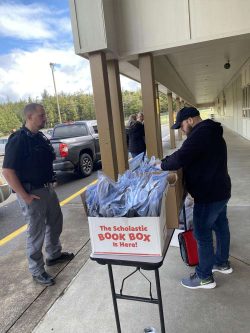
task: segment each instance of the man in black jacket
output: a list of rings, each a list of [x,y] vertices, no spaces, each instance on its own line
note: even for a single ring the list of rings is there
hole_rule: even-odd
[[[131,115],[128,122],[128,126],[126,130],[127,138],[128,150],[131,154],[133,158],[138,155],[146,152],[145,136],[144,125],[142,122],[136,120],[136,116],[135,115]]]
[[[231,183],[227,167],[227,150],[225,141],[223,137],[223,129],[220,123],[210,120],[201,120],[199,111],[195,108],[191,107],[184,107],[177,115],[176,123],[172,127],[172,129],[180,129],[188,136],[181,148],[169,156],[167,156],[162,160],[161,167],[164,170],[176,170],[183,167],[183,172],[184,180],[187,191],[191,194],[194,199],[194,212],[193,217],[194,233],[198,246],[199,263],[194,273],[188,278],[182,279],[182,286],[193,289],[200,288],[210,289],[215,287],[216,285],[212,272],[217,271],[226,274],[231,273],[232,269],[228,260],[229,256],[230,236],[227,215],[227,203],[231,195]],[[216,237],[216,252],[214,255],[212,231],[215,231]]]

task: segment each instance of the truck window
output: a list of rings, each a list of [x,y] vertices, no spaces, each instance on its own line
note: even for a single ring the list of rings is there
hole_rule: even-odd
[[[93,127],[95,135],[96,134],[98,134],[98,129],[97,125],[94,125]]]
[[[68,124],[70,125],[60,126],[56,127],[54,130],[53,137],[56,138],[60,139],[61,138],[71,138],[75,137],[86,136],[88,135],[88,131],[85,125],[83,124]]]

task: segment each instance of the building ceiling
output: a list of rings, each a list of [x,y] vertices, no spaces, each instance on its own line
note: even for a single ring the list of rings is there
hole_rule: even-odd
[[[162,51],[161,54],[154,54],[155,74],[155,79],[161,84],[163,89],[167,88],[187,101],[191,104],[199,105],[206,104],[213,104],[216,98],[219,94],[238,73],[241,68],[250,56],[250,34],[216,40],[179,47]],[[131,61],[130,64],[124,62],[120,62],[120,72],[140,82],[139,68],[138,61]],[[230,64],[230,68],[225,70],[224,65],[229,60]]]

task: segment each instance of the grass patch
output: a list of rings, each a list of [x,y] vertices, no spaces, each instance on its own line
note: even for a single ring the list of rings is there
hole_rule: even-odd
[[[160,115],[160,120],[162,125],[169,124],[169,119],[168,115],[164,114],[162,115]]]

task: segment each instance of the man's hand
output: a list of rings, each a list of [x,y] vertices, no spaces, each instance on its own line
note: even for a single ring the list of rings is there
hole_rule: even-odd
[[[162,170],[161,165],[161,163],[157,163],[153,166],[157,169]]]
[[[41,198],[35,195],[31,194],[30,194],[26,192],[16,174],[15,170],[13,169],[4,168],[3,170],[3,174],[9,184],[14,191],[28,204],[29,204],[34,200],[38,200]]]
[[[27,196],[23,197],[23,199],[27,204],[31,204],[33,200],[39,200],[40,198],[39,196],[32,194],[27,194]]]

